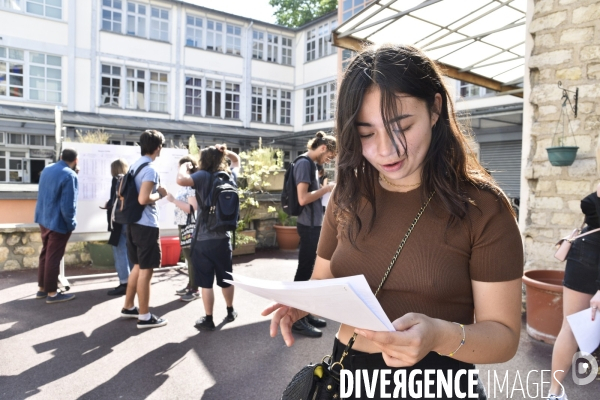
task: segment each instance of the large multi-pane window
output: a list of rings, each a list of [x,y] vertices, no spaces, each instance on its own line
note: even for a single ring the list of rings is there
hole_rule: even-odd
[[[144,70],[132,68],[127,68],[127,96],[126,107],[132,109],[145,110],[146,108],[145,104],[146,92],[146,71]]]
[[[251,116],[251,120],[257,122],[262,122],[263,120],[262,116],[263,110],[263,89],[259,87],[252,87],[252,99]]]
[[[291,91],[287,91],[281,90],[280,95],[281,98],[280,103],[280,124],[291,124]]]
[[[222,82],[214,80],[206,80],[206,117],[221,117],[221,100]]]
[[[101,105],[112,106],[118,107],[120,104],[121,73],[121,67],[102,64],[101,69],[102,74],[101,81]]]
[[[4,8],[14,10],[22,11],[21,2],[21,0],[0,0],[0,8]]]
[[[240,85],[233,83],[225,83],[225,118],[234,119],[239,119],[240,117],[239,113],[240,107]]]
[[[186,77],[185,96],[185,100],[186,108],[185,113],[190,115],[194,115],[201,116],[202,112],[201,108],[202,102],[202,79],[198,78],[190,77]]]
[[[203,19],[201,18],[188,15],[187,17],[186,32],[186,45],[201,48],[203,47]]]
[[[268,33],[267,36],[267,57],[266,61],[275,62],[277,62],[279,50],[279,47],[278,42],[279,36]]]
[[[207,50],[212,50],[222,52],[223,50],[222,38],[223,24],[220,22],[213,21],[211,20],[207,20],[207,30],[206,32]]]
[[[167,103],[168,95],[168,74],[160,72],[150,72],[150,111],[164,112],[168,111]]]
[[[342,22],[347,20],[362,10],[374,0],[344,0],[341,2],[342,8]]]
[[[241,54],[241,27],[233,25],[227,24],[226,29],[226,53],[230,54],[239,55]]]
[[[61,57],[57,56],[48,55],[41,53],[30,52],[29,81],[29,89],[30,99],[51,102],[61,102],[61,78]]]
[[[324,84],[309,88],[305,90],[305,123],[329,120],[333,118],[335,102],[335,82],[329,82],[331,83]]]
[[[147,20],[146,16],[147,12],[147,8],[145,5],[128,2],[127,7],[127,34],[139,36],[146,37],[146,30]]]
[[[151,7],[150,28],[150,38],[158,40],[167,41],[169,40],[169,12],[170,11],[154,7]]]
[[[458,91],[459,95],[463,98],[482,97],[491,94],[495,93],[493,90],[470,83],[462,81],[458,81]]]
[[[26,0],[26,12],[34,14],[53,18],[62,19],[62,0]]]
[[[105,30],[112,31],[120,33],[122,32],[122,0],[102,0],[102,29]]]
[[[24,97],[24,51],[0,47],[0,96],[19,97]]]
[[[331,44],[329,40],[330,36],[330,32],[334,30],[337,25],[337,20],[331,20],[333,21],[326,22],[311,30],[307,31],[306,46],[306,61],[310,61],[316,59],[327,56],[334,53],[335,49]]]
[[[291,124],[291,92],[289,91],[266,87],[267,88],[252,86],[252,115],[251,117],[253,122],[263,122],[273,124]]]
[[[292,39],[290,38],[282,37],[281,54],[281,63],[287,65],[292,65]]]
[[[254,31],[252,32],[253,38],[253,51],[252,56],[254,59],[258,59],[262,60],[264,56],[263,57],[264,51],[264,33],[259,31]]]

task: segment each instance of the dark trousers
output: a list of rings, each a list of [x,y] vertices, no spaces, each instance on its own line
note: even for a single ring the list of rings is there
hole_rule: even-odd
[[[51,293],[57,291],[58,283],[58,277],[60,270],[60,262],[64,255],[66,246],[72,232],[64,234],[50,230],[41,225],[40,226],[42,241],[43,246],[39,257],[38,274],[38,285],[46,291]]]
[[[306,281],[310,279],[313,271],[316,258],[316,252],[321,230],[321,226],[316,226],[312,227],[307,225],[297,224],[297,228],[300,239],[298,266],[295,276],[294,281]]]

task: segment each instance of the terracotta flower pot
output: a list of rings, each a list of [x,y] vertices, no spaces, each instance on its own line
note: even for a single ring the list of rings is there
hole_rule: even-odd
[[[564,271],[548,270],[532,270],[524,272],[523,281],[526,287],[526,310],[527,332],[533,338],[547,343],[554,344],[561,327],[563,318],[563,300],[562,296],[563,288],[562,283],[564,276]]]
[[[299,247],[300,237],[297,231],[297,226],[289,226],[273,225],[276,232],[276,238],[278,245],[281,250],[295,250]]]

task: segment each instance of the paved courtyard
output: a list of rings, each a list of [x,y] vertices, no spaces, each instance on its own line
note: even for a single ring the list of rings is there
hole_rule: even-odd
[[[222,296],[216,291],[215,320],[218,329],[213,332],[198,332],[193,325],[195,320],[204,314],[201,301],[181,303],[173,292],[186,285],[187,275],[182,271],[173,270],[157,273],[153,279],[151,299],[152,312],[169,320],[167,327],[148,330],[137,330],[134,320],[118,318],[123,299],[107,296],[106,291],[116,285],[116,278],[71,279],[71,292],[78,296],[73,302],[51,305],[34,298],[36,287],[36,270],[0,272],[0,399],[7,399],[207,399],[224,400],[235,399],[262,400],[277,399],[294,373],[309,361],[318,361],[324,355],[329,353],[338,324],[330,322],[321,340],[298,337],[293,348],[287,348],[280,337],[270,338],[268,332],[269,319],[260,316],[260,311],[270,302],[237,290],[234,304],[240,315],[233,323],[224,323],[226,312]],[[523,329],[518,355],[504,365],[480,366],[480,375],[491,399],[505,399],[542,398],[539,392],[540,372],[527,375],[529,371],[549,369],[552,347],[529,338]],[[296,264],[297,252],[263,251],[254,255],[235,258],[234,272],[253,277],[276,280],[293,280]],[[569,377],[565,385],[570,399],[600,399],[600,381],[587,386],[576,386]],[[501,394],[498,385],[494,396],[494,370],[501,381],[507,375],[512,397],[505,386]],[[108,271],[81,268],[66,271],[69,276]],[[550,380],[546,371],[544,381]]]

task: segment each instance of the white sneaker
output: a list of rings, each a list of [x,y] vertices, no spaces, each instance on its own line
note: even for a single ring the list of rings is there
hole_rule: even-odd
[[[561,395],[558,395],[550,394],[547,400],[568,400],[566,393],[566,392],[563,391]]]

